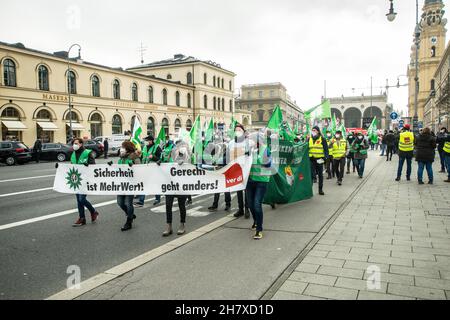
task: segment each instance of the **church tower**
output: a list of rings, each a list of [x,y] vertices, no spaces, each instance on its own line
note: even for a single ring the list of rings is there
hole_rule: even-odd
[[[418,54],[418,77],[419,81],[418,104],[418,120],[423,122],[424,109],[426,102],[434,88],[434,83],[433,76],[443,56],[446,46],[446,30],[445,26],[448,20],[444,18],[444,5],[442,0],[425,0],[419,23],[420,25],[420,40]],[[415,45],[413,40],[410,64],[408,66],[407,74],[409,82],[409,97],[408,102],[409,116],[413,118],[414,114],[415,74]]]

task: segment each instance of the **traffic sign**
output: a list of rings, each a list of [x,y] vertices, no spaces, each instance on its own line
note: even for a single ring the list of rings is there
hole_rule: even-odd
[[[399,117],[398,113],[394,112],[392,112],[391,114],[390,112],[390,117],[393,121],[394,120],[398,119],[398,115]]]

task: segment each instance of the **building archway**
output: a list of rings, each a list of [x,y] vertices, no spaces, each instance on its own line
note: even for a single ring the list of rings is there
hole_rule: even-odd
[[[377,119],[377,129],[381,129],[381,122],[383,117],[383,113],[381,109],[379,107],[375,106],[371,106],[366,109],[363,114],[363,128],[367,129],[370,125],[374,117],[378,118]]]
[[[91,138],[99,137],[103,135],[103,116],[97,111],[93,111],[95,112],[92,112],[89,118],[90,126],[90,130]]]
[[[361,126],[362,114],[360,110],[356,108],[352,107],[345,110],[344,115],[344,123],[347,128],[360,128]]]

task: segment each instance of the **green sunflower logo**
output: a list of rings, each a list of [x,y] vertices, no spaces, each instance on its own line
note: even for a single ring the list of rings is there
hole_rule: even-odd
[[[68,172],[66,178],[67,181],[66,184],[69,185],[70,189],[72,189],[75,191],[81,187],[81,182],[83,179],[82,180],[81,175],[76,168],[71,168]]]

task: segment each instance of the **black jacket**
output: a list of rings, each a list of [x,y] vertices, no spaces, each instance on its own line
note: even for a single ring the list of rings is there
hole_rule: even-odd
[[[437,135],[436,144],[437,142],[438,151],[441,152],[443,151],[443,147],[444,147],[446,140],[446,136],[449,135],[445,133],[443,134],[439,132]]]
[[[415,141],[416,157],[415,155],[416,161],[427,162],[433,162],[435,157],[436,141],[436,139],[430,134],[421,134],[416,137]]]
[[[104,148],[106,150],[110,149],[109,148],[109,144],[108,140],[105,139],[103,142]]]
[[[395,141],[396,141],[395,137],[393,133],[388,133],[384,138],[384,143],[388,146],[393,147],[391,146],[395,146]]]
[[[33,151],[38,152],[42,151],[42,144],[40,140],[36,140],[36,141],[33,147]]]

